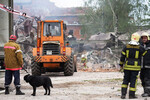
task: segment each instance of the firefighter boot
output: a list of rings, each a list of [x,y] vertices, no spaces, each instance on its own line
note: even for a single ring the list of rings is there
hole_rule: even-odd
[[[121,88],[121,99],[125,99],[127,91],[127,88]]]
[[[21,92],[20,87],[16,87],[16,95],[25,95],[25,93]]]
[[[5,94],[9,94],[9,87],[5,87]]]
[[[135,91],[129,91],[129,99],[137,99],[137,97],[135,95]]]
[[[145,88],[144,89],[144,93],[140,96],[144,97],[148,97],[149,96],[147,92],[149,91]]]

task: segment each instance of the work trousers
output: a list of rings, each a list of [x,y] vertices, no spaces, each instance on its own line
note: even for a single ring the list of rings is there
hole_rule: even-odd
[[[10,85],[12,81],[12,77],[14,76],[14,84],[16,87],[20,87],[20,70],[13,71],[9,70],[6,70],[5,73],[5,87],[9,87],[9,85]]]
[[[124,77],[122,85],[122,88],[128,88],[128,84],[130,83],[130,86],[129,91],[134,91],[135,92],[136,91],[137,81],[139,71],[125,70],[124,71]]]
[[[150,94],[150,68],[142,68],[140,73],[140,77],[142,84],[143,87],[145,91],[143,91]]]

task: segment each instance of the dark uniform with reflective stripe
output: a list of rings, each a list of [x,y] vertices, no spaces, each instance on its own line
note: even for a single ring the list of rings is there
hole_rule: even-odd
[[[138,45],[127,44],[123,49],[121,54],[120,63],[119,65],[122,66],[124,65],[124,77],[122,85],[122,95],[126,95],[129,82],[130,84],[129,93],[129,97],[132,96],[133,96],[134,98],[136,89],[137,81],[138,74],[141,69],[141,57],[146,53],[144,48],[142,46]]]
[[[150,96],[150,42],[149,41],[144,44],[142,44],[144,47],[146,51],[147,49],[147,52],[143,58],[143,65],[141,69],[140,78],[142,82],[142,85],[144,89],[144,93],[148,93],[146,94]]]

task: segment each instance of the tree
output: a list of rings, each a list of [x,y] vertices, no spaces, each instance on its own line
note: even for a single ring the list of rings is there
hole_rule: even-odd
[[[142,26],[149,25],[150,23],[150,13],[149,15],[150,11],[149,9],[150,5],[150,0],[130,0],[130,4],[132,4],[132,9],[133,9],[130,13],[129,15],[135,18],[132,20],[132,24],[133,23],[137,26]]]
[[[150,5],[150,0],[89,0],[85,2],[85,7],[87,8],[85,11],[85,15],[80,17],[81,21],[80,21],[83,26],[81,33],[89,35],[94,34],[98,32],[108,32],[112,31],[115,32],[115,28],[117,28],[117,32],[120,33],[132,33],[136,31],[146,25],[149,25],[150,21],[150,10],[148,9]],[[139,26],[141,27],[136,27]]]
[[[131,8],[130,0],[93,0],[87,0],[89,1],[85,2],[85,7],[87,7],[87,9],[85,11],[85,15],[80,18],[83,25],[83,33],[90,34],[94,34],[98,32],[107,32],[114,31],[115,27],[115,25],[118,29],[119,30],[117,31],[122,33],[131,31],[131,28],[132,24],[128,22],[130,22],[130,17],[128,16],[132,9]]]

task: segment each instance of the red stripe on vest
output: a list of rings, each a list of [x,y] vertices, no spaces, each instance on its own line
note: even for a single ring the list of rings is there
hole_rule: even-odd
[[[11,71],[21,70],[23,68],[4,68],[7,70],[13,70]]]
[[[10,46],[6,46],[3,48],[15,49],[17,48]]]

